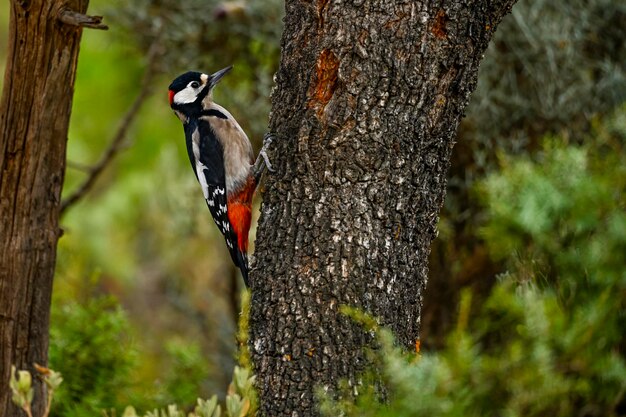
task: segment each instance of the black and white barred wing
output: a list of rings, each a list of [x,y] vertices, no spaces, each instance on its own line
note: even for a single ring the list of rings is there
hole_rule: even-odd
[[[224,236],[229,250],[235,249],[233,242],[236,242],[236,238],[231,228],[228,217],[228,211],[226,193],[225,187],[223,186],[211,184],[206,184],[206,190],[205,199],[214,221],[220,231]],[[231,234],[233,238],[229,238]]]

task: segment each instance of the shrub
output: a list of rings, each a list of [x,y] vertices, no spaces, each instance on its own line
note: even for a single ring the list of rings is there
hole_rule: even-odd
[[[52,415],[60,415],[66,417],[81,417],[89,415],[101,415],[101,409],[113,407],[119,404],[120,397],[129,386],[129,374],[136,361],[137,354],[128,338],[129,324],[126,315],[113,297],[95,297],[82,304],[77,302],[70,302],[54,308],[52,312],[50,343],[50,366],[61,373],[64,377],[65,382],[56,396]]]

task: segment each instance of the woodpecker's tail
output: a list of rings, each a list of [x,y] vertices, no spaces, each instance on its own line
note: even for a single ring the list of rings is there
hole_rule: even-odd
[[[249,289],[248,273],[249,269],[248,263],[248,259],[247,254],[238,250],[236,250],[237,254],[237,264],[242,274],[243,279],[247,289],[248,287]]]
[[[245,284],[247,288],[249,288],[248,273],[249,270],[247,253],[240,250],[239,248],[235,247],[231,250],[229,246],[229,251],[233,262],[240,270]]]

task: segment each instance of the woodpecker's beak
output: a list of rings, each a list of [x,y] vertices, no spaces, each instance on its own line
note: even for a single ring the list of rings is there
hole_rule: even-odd
[[[233,67],[232,65],[229,66],[216,72],[209,77],[209,84],[210,88],[213,88],[218,83],[220,79],[230,71]]]

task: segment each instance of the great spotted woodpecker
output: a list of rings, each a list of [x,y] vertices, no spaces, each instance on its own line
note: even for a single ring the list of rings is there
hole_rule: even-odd
[[[212,90],[223,76],[232,69],[232,65],[210,75],[198,72],[186,72],[174,80],[169,87],[169,104],[183,124],[188,156],[197,179],[201,186],[205,200],[215,222],[224,237],[233,262],[241,271],[246,286],[248,286],[248,237],[251,221],[251,206],[253,194],[265,168],[272,169],[265,151],[272,139],[271,135],[265,134],[263,147],[255,162],[250,141],[238,123],[228,111],[213,101]]]

